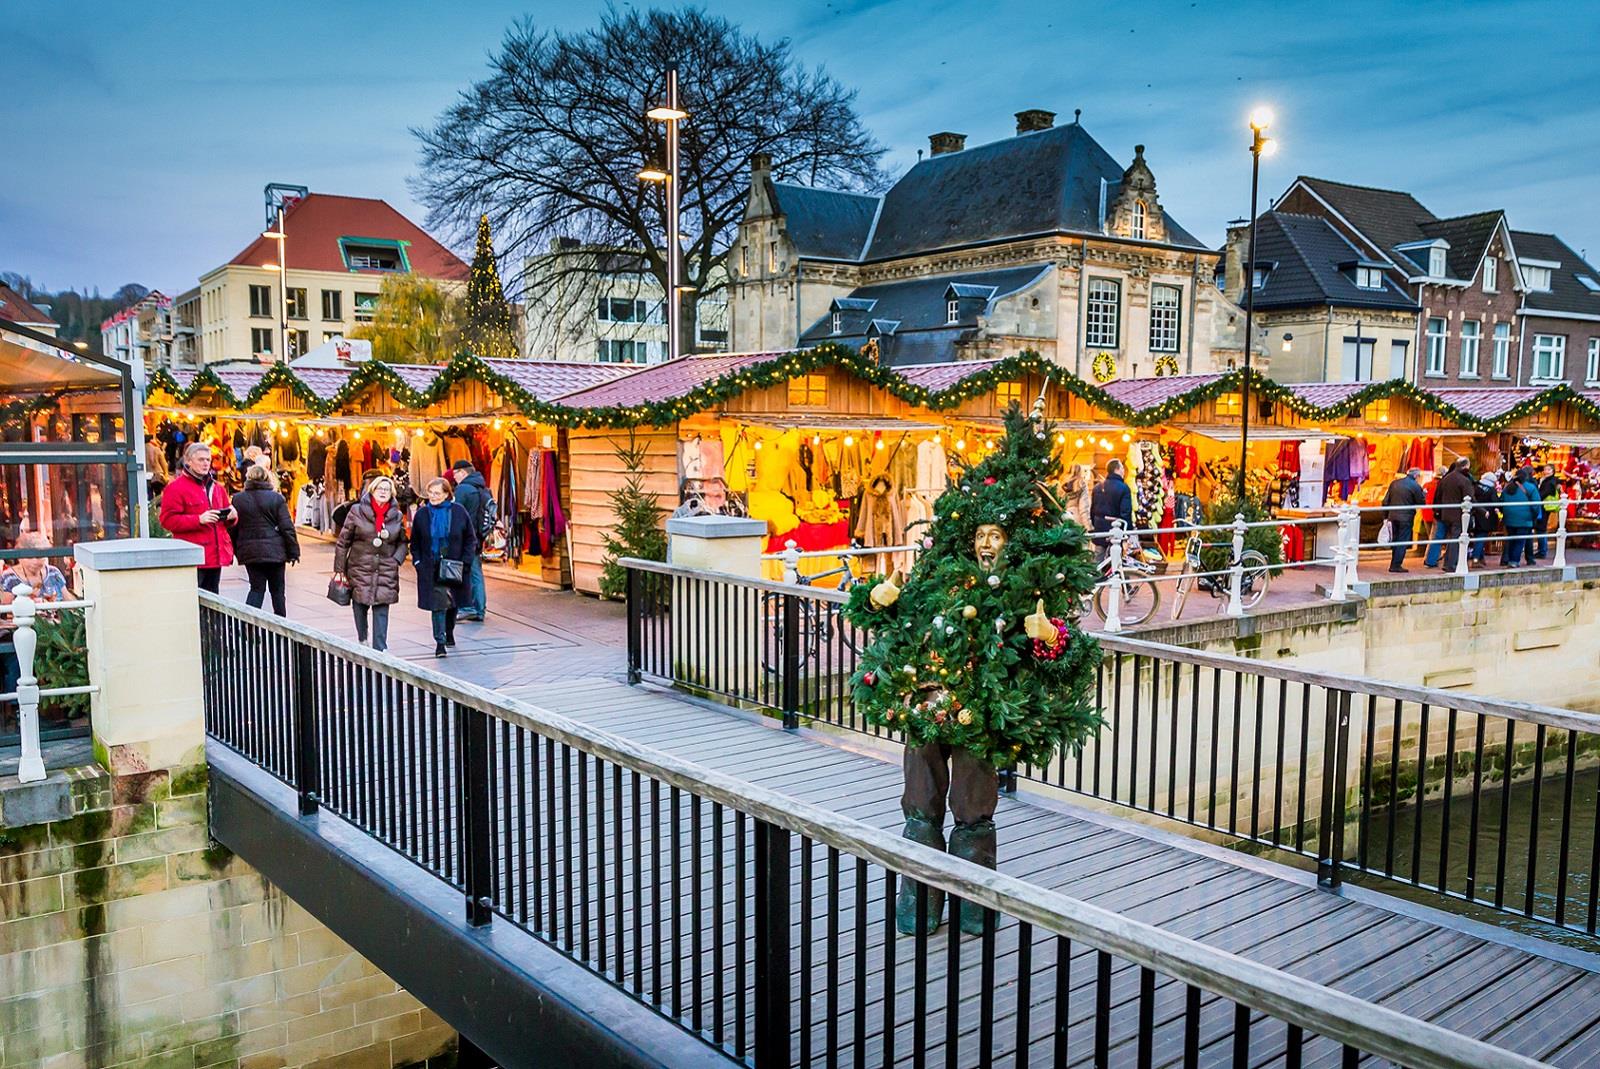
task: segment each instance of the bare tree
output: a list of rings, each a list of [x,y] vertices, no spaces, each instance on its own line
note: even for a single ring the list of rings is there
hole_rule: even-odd
[[[571,34],[541,29],[528,19],[508,30],[487,78],[471,86],[431,127],[414,129],[423,149],[414,191],[429,208],[429,223],[464,239],[487,213],[512,278],[519,279],[524,256],[572,247],[562,271],[595,274],[607,261],[596,249],[641,250],[665,290],[665,190],[637,178],[644,161],[664,158],[662,127],[644,113],[664,99],[666,70],[678,69],[682,105],[691,115],[681,126],[681,225],[685,242],[685,284],[695,287],[684,307],[685,352],[692,348],[695,302],[723,284],[722,263],[746,203],[749,158],[757,152],[771,155],[774,177],[847,189],[880,190],[886,179],[878,164],[884,150],[864,128],[855,110],[855,95],[819,68],[807,69],[794,60],[788,40],[765,44],[728,21],[695,8],[638,12],[608,8],[597,28]]]

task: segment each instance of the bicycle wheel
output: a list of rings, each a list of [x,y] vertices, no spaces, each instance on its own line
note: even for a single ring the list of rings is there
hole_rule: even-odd
[[[1254,550],[1246,550],[1241,557],[1242,568],[1241,581],[1241,604],[1247,610],[1256,606],[1266,595],[1270,581],[1271,569],[1264,555]]]
[[[1152,617],[1159,606],[1159,592],[1153,582],[1140,580],[1124,580],[1119,611],[1119,621],[1122,626],[1138,626]],[[1106,587],[1101,587],[1096,590],[1093,603],[1096,611],[1103,621],[1106,617]]]

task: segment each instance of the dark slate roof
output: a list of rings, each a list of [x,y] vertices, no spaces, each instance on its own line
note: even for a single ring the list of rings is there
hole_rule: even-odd
[[[1418,305],[1385,275],[1382,291],[1357,288],[1351,271],[1340,267],[1363,258],[1361,252],[1322,217],[1273,211],[1263,214],[1257,222],[1257,260],[1275,263],[1254,298],[1255,308],[1264,309],[1335,305],[1415,311]]]
[[[1548,234],[1518,231],[1511,234],[1517,257],[1559,263],[1560,267],[1552,271],[1551,291],[1545,293],[1527,292],[1525,306],[1530,311],[1541,310],[1596,315],[1600,315],[1600,292],[1591,290],[1578,280],[1581,275],[1600,283],[1600,272],[1586,262],[1558,237]]]
[[[1428,237],[1421,228],[1423,223],[1432,222],[1436,217],[1409,193],[1341,183],[1302,175],[1298,181],[1314,192],[1360,232],[1375,243],[1388,255],[1395,258],[1394,246],[1424,240]]]
[[[1427,238],[1443,238],[1450,246],[1446,255],[1446,273],[1449,278],[1469,281],[1475,273],[1490,239],[1503,216],[1503,211],[1496,210],[1426,222],[1419,227]]]
[[[779,209],[785,217],[787,232],[802,257],[856,261],[862,257],[880,202],[877,196],[822,189],[795,184],[773,182]]]
[[[949,247],[1054,232],[1101,233],[1101,182],[1120,183],[1124,170],[1080,125],[1070,124],[924,159],[905,173],[887,193],[864,258],[880,261]],[[1171,244],[1195,248],[1205,247],[1170,217],[1164,215]]]

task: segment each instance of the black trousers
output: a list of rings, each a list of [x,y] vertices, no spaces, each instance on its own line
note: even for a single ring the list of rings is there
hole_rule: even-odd
[[[246,599],[246,604],[259,609],[262,605],[266,594],[270,592],[273,612],[280,617],[286,617],[285,576],[286,564],[279,563],[254,563],[245,565],[249,580],[249,592]]]
[[[221,567],[213,568],[197,567],[198,588],[215,594],[220,592]]]

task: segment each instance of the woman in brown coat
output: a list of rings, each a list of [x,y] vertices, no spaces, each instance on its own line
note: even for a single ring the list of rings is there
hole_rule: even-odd
[[[381,476],[372,480],[361,500],[349,510],[337,536],[333,575],[347,584],[352,591],[352,606],[358,640],[365,644],[368,639],[368,619],[370,610],[372,648],[381,651],[386,649],[389,606],[397,602],[400,594],[399,568],[407,552],[407,543],[403,534],[402,511],[395,500],[394,484],[389,478]]]

